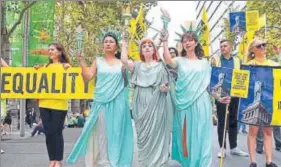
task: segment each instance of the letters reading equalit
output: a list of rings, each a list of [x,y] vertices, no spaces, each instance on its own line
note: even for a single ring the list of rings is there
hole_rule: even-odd
[[[48,76],[48,73],[44,73],[44,72],[40,74],[34,73],[33,74],[29,73],[23,74],[19,73],[15,73],[13,76],[11,73],[2,73],[1,88],[1,92],[4,93],[12,93],[10,92],[17,93],[41,93],[43,92],[48,93],[52,93],[56,94],[61,93],[66,93],[67,89],[67,80],[70,76],[71,80],[71,93],[75,93],[76,91],[76,80],[79,75],[79,74],[74,72],[72,73],[63,73],[61,86],[60,88],[56,87],[58,81],[55,79],[57,78],[56,73],[52,73],[51,76]],[[89,88],[88,87],[88,82],[84,82],[84,93],[88,93]],[[10,88],[13,90],[8,89],[7,85],[11,84],[9,81],[13,82],[12,83],[12,87]],[[24,85],[25,83],[26,87],[24,89]]]

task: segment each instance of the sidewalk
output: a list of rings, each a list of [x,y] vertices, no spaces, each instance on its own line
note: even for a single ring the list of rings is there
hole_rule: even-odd
[[[42,135],[36,135],[33,137],[31,137],[31,131],[28,127],[24,137],[19,137],[19,131],[11,133],[11,139],[7,138],[9,136],[4,136],[1,145],[5,153],[1,155],[1,167],[46,167],[48,164],[48,156],[45,143],[45,138],[44,134]],[[64,160],[68,156],[76,139],[80,133],[81,129],[74,128],[70,129],[66,128],[64,131],[65,150],[64,151]],[[69,165],[64,162],[64,167],[84,167],[84,160],[79,160],[77,164],[73,165]]]
[[[25,137],[19,137],[19,132],[13,132],[10,139],[5,137],[1,144],[2,148],[4,149],[5,153],[1,155],[1,167],[46,167],[48,163],[48,157],[45,142],[45,135],[35,135],[34,137],[30,137],[31,131],[27,130]],[[64,139],[65,145],[64,156],[64,160],[66,159],[70,152],[72,148],[82,129],[78,128],[66,128],[64,131]],[[63,167],[84,167],[84,159],[80,158],[77,163],[73,165],[63,162]],[[137,154],[135,151],[134,158],[133,167],[139,167],[136,161]],[[171,162],[171,167],[177,167],[177,165],[174,165],[174,162]]]
[[[19,132],[14,131],[11,137],[13,139],[2,138],[4,139],[1,143],[1,147],[4,149],[5,153],[1,155],[1,167],[47,167],[48,163],[48,157],[45,142],[45,135],[37,135],[33,137],[30,137],[31,128],[27,128],[26,136],[24,138],[19,137]],[[64,131],[64,137],[65,145],[64,156],[64,160],[66,159],[70,152],[72,148],[82,129],[76,128],[66,128]],[[227,144],[228,149],[226,150],[227,156],[224,163],[224,167],[247,167],[249,164],[249,157],[243,157],[235,156],[231,155]],[[219,150],[217,139],[216,130],[216,126],[213,129],[213,163],[211,167],[218,167],[219,165],[220,159],[217,158],[216,155]],[[247,136],[238,134],[238,143],[239,147],[245,151],[247,151]],[[277,165],[281,167],[281,152],[277,152],[274,148],[273,151],[273,160]],[[84,161],[83,157],[78,160],[77,164],[71,165],[63,162],[64,167],[84,167]],[[265,166],[265,154],[257,154],[258,166]],[[132,167],[140,167],[137,162],[137,153],[135,149],[134,159]],[[173,165],[168,165],[171,167],[178,167],[172,161]]]

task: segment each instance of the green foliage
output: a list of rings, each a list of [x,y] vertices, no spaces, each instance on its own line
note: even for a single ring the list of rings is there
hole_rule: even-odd
[[[224,18],[224,32],[225,38],[229,40],[233,43],[234,43],[235,37],[234,32],[233,34],[230,30],[230,23],[228,19]]]
[[[281,1],[248,1],[247,4],[247,10],[257,10],[259,11],[259,15],[261,16],[266,13],[266,33],[265,31],[265,27],[256,32],[256,37],[258,37],[264,39],[268,42],[267,53],[270,59],[277,60],[276,56],[273,52],[273,45],[277,45],[280,49],[281,45],[281,37],[280,39],[281,33]]]
[[[103,48],[102,44],[97,41],[103,29],[109,26],[115,27],[122,30],[123,28],[123,21],[122,10],[127,3],[114,1],[108,2],[86,1],[82,2],[68,1],[57,2],[55,9],[55,40],[61,42],[65,46],[67,51],[69,52],[70,48],[75,49],[76,47],[76,29],[80,23],[84,31],[83,51],[87,61],[89,65],[95,57],[103,54]],[[140,4],[140,1],[130,1],[131,6],[136,6]],[[77,59],[73,56],[72,61],[72,65],[78,65]]]
[[[102,46],[96,42],[96,37],[100,32],[100,28],[104,27],[108,25],[112,25],[120,27],[120,21],[122,16],[120,15],[121,11],[119,8],[108,3],[86,2],[79,2],[69,1],[65,2],[64,1],[60,2],[57,2],[55,9],[55,39],[63,44],[68,53],[71,47],[74,51],[76,48],[76,28],[81,24],[84,32],[83,49],[87,60],[91,62],[95,56],[101,55]],[[72,64],[77,65],[77,61],[74,56],[73,59]]]

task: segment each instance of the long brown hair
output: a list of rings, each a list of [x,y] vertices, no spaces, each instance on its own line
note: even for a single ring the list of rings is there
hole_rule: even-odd
[[[150,39],[143,39],[141,43],[140,47],[139,51],[140,49],[140,58],[144,63],[145,59],[142,53],[142,46],[146,43],[152,44],[152,45],[154,49],[154,54],[152,56],[153,60],[156,60],[157,62],[159,55],[158,57],[158,52],[152,40]]]
[[[55,46],[57,50],[61,52],[59,59],[59,62],[62,63],[70,63],[70,59],[68,55],[67,56],[64,46],[60,43],[56,42],[54,42],[50,44],[49,43],[49,47],[53,45],[54,46]],[[53,63],[52,59],[49,58],[49,64]]]
[[[197,46],[195,48],[195,55],[196,55],[198,59],[202,59],[204,56],[204,52],[201,45],[198,41],[194,32],[187,32],[183,34],[181,39],[181,43],[183,43],[183,40],[186,38],[194,40],[197,44]],[[183,56],[183,57],[187,55],[187,53],[185,49],[183,48],[185,47],[182,47],[181,56]]]

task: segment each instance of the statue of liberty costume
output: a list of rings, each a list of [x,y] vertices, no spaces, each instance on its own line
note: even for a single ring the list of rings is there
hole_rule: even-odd
[[[170,91],[166,92],[160,92],[160,85],[166,82],[171,82],[168,72],[163,62],[158,62],[152,65],[148,65],[142,62],[135,62],[135,66],[132,75],[131,82],[134,88],[134,94],[132,106],[132,113],[135,123],[136,130],[137,134],[138,156],[139,163],[141,167],[166,167],[169,160],[169,150],[170,137],[172,129],[173,117],[173,105],[171,96]]]
[[[133,132],[128,103],[128,89],[125,83],[124,74],[122,71],[122,63],[120,62],[110,66],[103,57],[97,57],[96,62],[97,66],[96,83],[93,102],[91,108],[91,110],[80,136],[75,144],[73,149],[68,157],[67,162],[71,163],[75,163],[80,155],[86,155],[85,159],[86,167],[131,167],[133,156]]]
[[[178,76],[176,84],[176,111],[174,117],[175,122],[174,127],[178,129],[173,131],[174,140],[172,144],[177,144],[174,146],[172,151],[173,159],[178,161],[183,167],[210,167],[212,160],[212,108],[209,94],[207,90],[211,76],[211,67],[206,59],[198,60],[192,60],[182,57],[176,57]]]

